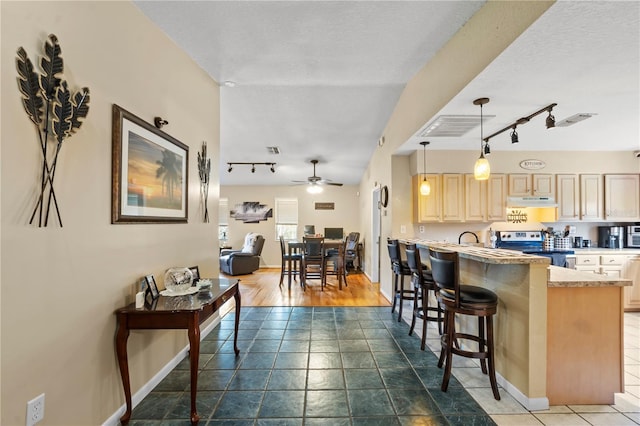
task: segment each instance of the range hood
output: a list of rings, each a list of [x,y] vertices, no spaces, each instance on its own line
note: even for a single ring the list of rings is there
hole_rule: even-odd
[[[539,208],[552,207],[557,207],[554,197],[545,197],[528,196],[524,197],[507,197],[507,208],[518,208],[535,207]]]

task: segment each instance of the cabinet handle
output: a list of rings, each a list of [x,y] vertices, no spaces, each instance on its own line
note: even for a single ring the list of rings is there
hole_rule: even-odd
[[[586,259],[585,258],[584,263],[590,263],[590,259]]]

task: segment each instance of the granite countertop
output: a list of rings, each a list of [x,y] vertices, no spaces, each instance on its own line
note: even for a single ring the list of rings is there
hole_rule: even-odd
[[[412,239],[398,239],[402,243],[412,243],[422,248],[426,248],[431,247],[446,250],[458,252],[461,258],[469,259],[484,263],[491,264],[550,264],[550,259],[546,257],[524,254],[518,251],[502,249],[495,249],[445,242],[428,240]]]
[[[548,287],[592,287],[615,286],[631,286],[633,282],[629,279],[617,278],[604,275],[598,274],[555,266],[549,266],[548,273]]]

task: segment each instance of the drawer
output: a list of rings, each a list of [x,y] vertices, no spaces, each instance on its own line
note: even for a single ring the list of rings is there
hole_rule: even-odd
[[[611,265],[621,266],[625,263],[626,259],[626,256],[622,255],[604,255],[600,256],[600,264],[605,267]]]
[[[576,258],[576,265],[583,265],[587,266],[591,265],[594,266],[599,264],[600,260],[600,256],[596,255],[577,255]],[[604,256],[602,257],[606,257],[608,256]]]

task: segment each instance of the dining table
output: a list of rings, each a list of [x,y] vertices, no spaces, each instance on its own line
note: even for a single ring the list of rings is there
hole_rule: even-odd
[[[299,262],[296,260],[292,260],[293,255],[299,254],[298,255],[302,254],[304,248],[304,244],[302,241],[292,240],[287,242],[288,260],[287,275],[288,273],[288,288],[290,291],[291,287],[292,276],[293,274],[292,263]],[[324,247],[325,255],[328,250],[336,250],[340,248],[340,245],[345,242],[342,240],[324,240]]]

